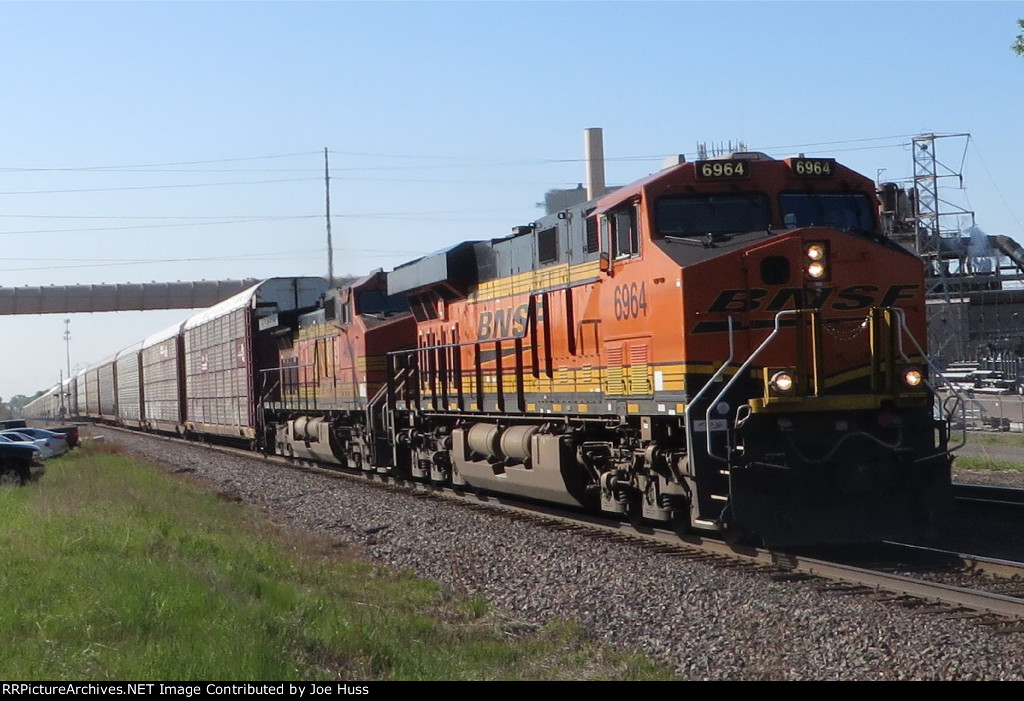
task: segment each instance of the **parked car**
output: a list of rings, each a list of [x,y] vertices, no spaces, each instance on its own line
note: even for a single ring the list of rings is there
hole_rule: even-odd
[[[0,437],[5,437],[16,443],[30,443],[36,446],[40,449],[40,456],[43,460],[66,453],[69,449],[67,445],[67,441],[65,437],[42,436],[31,435],[24,432],[28,429],[10,429],[8,430],[0,431]]]
[[[37,457],[43,459],[43,447],[45,442],[26,435],[19,435],[13,432],[3,430],[0,434],[0,444],[28,445],[34,449]]]
[[[67,434],[51,430],[33,427],[24,427],[15,429],[18,433],[29,436],[36,439],[44,438],[50,441],[49,446],[55,449],[58,454],[64,454],[71,446]]]
[[[46,429],[55,433],[62,434],[67,437],[69,448],[75,448],[79,442],[79,427],[76,425],[67,425],[65,426],[50,427]]]
[[[20,486],[32,480],[38,479],[45,471],[40,455],[41,451],[36,445],[28,443],[0,440],[0,486]]]
[[[46,443],[44,439],[36,439],[12,430],[8,430],[0,432],[0,440],[4,443],[20,445],[27,445],[33,447],[40,459],[46,459],[53,456],[52,450],[46,448]]]

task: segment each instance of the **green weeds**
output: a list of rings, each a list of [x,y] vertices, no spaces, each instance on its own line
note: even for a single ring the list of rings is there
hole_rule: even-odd
[[[434,584],[378,567],[308,535],[283,532],[259,512],[243,504],[225,501],[199,487],[137,464],[108,445],[96,443],[49,462],[46,476],[27,487],[0,490],[0,550],[5,556],[0,573],[0,638],[0,678],[7,680],[249,680],[669,679],[670,675],[641,659],[613,654],[591,643],[580,631],[565,623],[538,630],[522,629],[501,620],[483,601],[452,600]]]

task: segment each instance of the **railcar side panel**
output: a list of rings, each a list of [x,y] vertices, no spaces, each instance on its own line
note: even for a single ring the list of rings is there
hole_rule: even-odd
[[[86,386],[85,399],[86,401],[84,415],[89,417],[98,419],[102,417],[100,405],[100,381],[99,376],[100,372],[98,366],[87,369],[85,376]]]
[[[274,339],[270,334],[257,334],[261,324],[270,329],[277,328],[287,318],[296,316],[300,310],[311,309],[328,287],[323,278],[271,278],[187,320],[183,327],[183,346],[185,358],[186,428],[192,433],[218,435],[255,441],[261,430],[262,418],[257,412],[262,400],[259,390],[261,371],[278,365],[277,350]]]
[[[119,424],[132,427],[140,427],[144,426],[143,403],[143,391],[141,379],[140,354],[141,342],[125,350],[118,353],[115,365],[117,384],[117,419]]]
[[[248,361],[251,351],[247,310],[242,307],[185,332],[184,341],[186,373],[186,414],[195,431],[249,437],[253,437],[254,417],[250,409],[254,402]]]
[[[184,429],[184,357],[181,324],[177,324],[172,328],[145,340],[140,355],[143,390],[144,419],[147,429],[181,433]]]
[[[98,396],[98,416],[103,419],[116,421],[117,415],[116,365],[115,360],[111,358],[103,362],[97,370]]]
[[[75,378],[75,404],[73,416],[88,416],[88,375],[87,371],[83,370]]]

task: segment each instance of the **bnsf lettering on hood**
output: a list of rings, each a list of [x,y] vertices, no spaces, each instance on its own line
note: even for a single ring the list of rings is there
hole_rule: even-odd
[[[894,306],[899,300],[911,300],[920,289],[920,285],[891,285],[884,291],[876,285],[858,284],[842,288],[826,287],[815,290],[806,290],[802,288],[781,288],[771,293],[768,289],[756,288],[723,290],[709,308],[708,312],[747,312],[756,310],[774,312],[789,308],[829,308],[836,311],[853,311],[877,306],[884,307]]]
[[[477,340],[486,340],[508,338],[521,338],[525,336],[529,314],[529,304],[523,304],[515,308],[498,309],[493,312],[487,311],[480,311],[477,329]]]

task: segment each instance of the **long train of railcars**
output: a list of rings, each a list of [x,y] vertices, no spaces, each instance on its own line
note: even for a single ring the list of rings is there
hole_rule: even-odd
[[[796,157],[777,160],[760,153],[739,154],[674,165],[600,198],[545,216],[503,238],[467,242],[331,289],[319,278],[273,278],[85,370],[42,401],[51,415],[61,393],[70,414],[185,435],[239,438],[260,450],[380,473],[616,514],[632,520],[755,539],[774,545],[862,542],[911,537],[931,530],[950,503],[949,417],[938,412],[927,356],[924,272],[921,260],[883,235],[873,182],[831,159]]]

